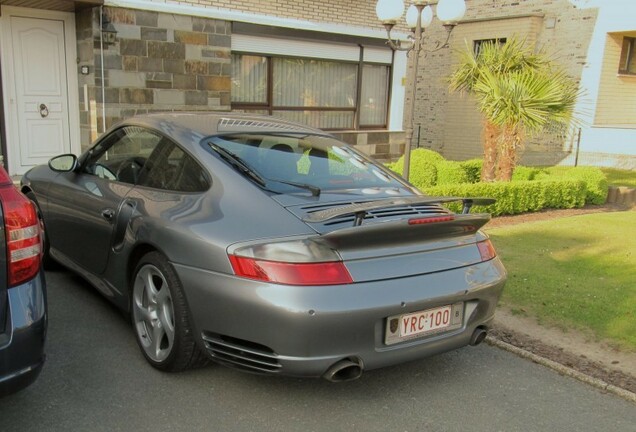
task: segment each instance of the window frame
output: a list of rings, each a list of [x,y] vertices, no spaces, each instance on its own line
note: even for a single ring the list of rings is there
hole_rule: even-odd
[[[625,75],[636,76],[636,37],[628,36],[623,36],[623,39],[621,47],[621,52],[619,58],[619,63],[618,74]],[[623,60],[623,53],[627,44],[627,52]],[[630,71],[630,65],[633,61],[635,63],[634,67]]]
[[[231,55],[265,57],[267,64],[267,71],[266,102],[231,102],[231,110],[250,111],[266,111],[269,115],[273,115],[274,111],[299,111],[332,112],[344,111],[353,113],[353,123],[351,128],[330,128],[324,130],[335,131],[388,129],[392,92],[393,64],[364,61],[364,47],[360,47],[360,57],[358,61],[351,61],[311,57],[286,56],[244,51],[233,51]],[[356,94],[354,106],[338,107],[296,106],[274,106],[274,80],[273,76],[274,68],[274,58],[284,58],[337,63],[355,65],[357,66],[356,77]],[[388,68],[387,93],[387,99],[384,125],[360,125],[361,114],[362,82],[363,70],[365,65],[383,66]]]

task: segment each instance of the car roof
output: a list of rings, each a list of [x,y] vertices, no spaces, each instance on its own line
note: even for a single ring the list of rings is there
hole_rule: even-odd
[[[113,129],[129,125],[142,126],[160,131],[179,142],[198,142],[205,137],[213,135],[239,133],[292,133],[329,135],[323,131],[277,118],[269,116],[223,112],[167,112],[139,115],[123,120],[113,127]]]

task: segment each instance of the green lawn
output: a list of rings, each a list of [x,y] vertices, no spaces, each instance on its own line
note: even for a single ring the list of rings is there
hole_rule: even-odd
[[[636,351],[636,211],[592,214],[517,225],[488,230],[497,250],[509,273],[509,277],[502,300],[503,304],[516,311],[536,316],[540,322],[556,325],[565,329],[572,328],[590,330],[597,338],[609,340],[621,348]]]
[[[608,184],[611,186],[627,186],[636,188],[636,170],[624,170],[609,168],[601,168],[603,172],[606,176],[608,180]]]

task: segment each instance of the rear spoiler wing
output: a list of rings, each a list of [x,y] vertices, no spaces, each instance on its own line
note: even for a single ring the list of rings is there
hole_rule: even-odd
[[[382,223],[348,227],[330,232],[319,237],[316,241],[322,242],[339,251],[364,248],[372,245],[373,247],[384,246],[388,247],[397,244],[402,245],[442,238],[452,238],[476,234],[478,230],[490,220],[490,214],[450,214],[445,216],[404,219]]]
[[[462,214],[468,214],[473,205],[478,205],[482,206],[494,204],[496,200],[492,198],[433,197],[413,196],[414,197],[395,198],[373,201],[365,203],[347,205],[314,212],[307,215],[302,220],[309,223],[321,223],[338,217],[350,215],[355,215],[354,227],[362,224],[363,219],[368,211],[406,205],[414,205],[437,204],[462,201]]]

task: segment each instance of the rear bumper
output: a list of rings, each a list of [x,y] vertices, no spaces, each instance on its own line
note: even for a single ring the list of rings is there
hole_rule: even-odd
[[[8,290],[8,303],[7,326],[4,333],[0,335],[0,397],[16,392],[28,386],[38,377],[45,360],[44,349],[47,327],[46,292],[43,271],[38,276],[26,283]]]
[[[367,370],[401,363],[452,350],[468,344],[476,327],[489,327],[506,279],[506,272],[498,258],[490,261],[452,270],[411,277],[339,286],[302,287],[267,284],[175,265],[184,286],[195,329],[202,345],[215,360],[250,371],[295,376],[320,377],[332,365],[341,359],[355,359]],[[465,305],[461,328],[391,345],[385,343],[387,317],[458,303]]]

